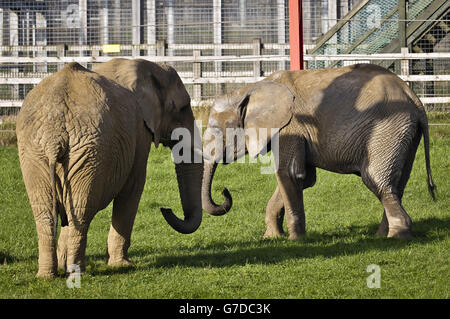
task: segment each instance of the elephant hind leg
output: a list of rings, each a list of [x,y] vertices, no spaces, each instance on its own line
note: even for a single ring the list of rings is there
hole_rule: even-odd
[[[396,202],[395,208],[397,211],[396,215],[400,215],[400,219],[403,220],[399,228],[396,226],[395,219],[395,214],[388,212],[386,212],[386,207],[384,214],[385,214],[389,224],[389,231],[387,237],[408,238],[412,237],[412,229],[411,231],[412,222],[409,216],[404,209],[402,205],[402,199],[404,191],[412,170],[415,154],[420,141],[420,134],[417,134],[410,145],[403,167],[401,175],[396,188],[397,201]],[[389,214],[391,215],[391,219],[389,219]]]
[[[420,141],[421,136],[418,130],[413,136],[403,156],[398,159],[394,166],[400,168],[400,174],[395,177],[391,177],[391,184],[383,188],[388,190],[381,193],[383,195],[377,195],[377,191],[373,190],[383,204],[384,208],[383,217],[376,235],[379,236],[395,237],[400,238],[410,238],[412,235],[411,227],[412,223],[409,216],[402,205],[402,199],[404,191],[412,170],[415,154]],[[382,186],[378,187],[375,186],[375,189],[383,189]]]
[[[63,269],[65,272],[67,269],[67,249],[68,241],[69,227],[67,226],[62,226],[60,232],[58,242],[57,253],[58,263],[58,267],[59,269]]]
[[[47,278],[55,277],[57,273],[56,240],[58,218],[53,214],[52,203],[52,191],[49,176],[49,171],[48,164],[44,161],[38,161],[30,160],[26,155],[21,155],[21,167],[24,180],[35,222],[38,240],[39,255],[38,260],[39,268],[36,277]]]
[[[386,210],[384,210],[381,222],[375,236],[380,237],[385,237],[388,235],[389,231],[389,226],[386,214]]]
[[[384,207],[384,211],[381,223],[376,234],[378,236],[383,236],[401,238],[410,238],[412,234],[411,230],[412,222],[409,216],[401,204],[401,196],[397,190],[392,190],[392,188],[379,192],[374,190],[374,187],[370,187],[371,183],[367,182],[367,179],[363,178],[364,183],[372,190],[379,199]]]
[[[57,220],[50,218],[52,210],[50,206],[32,204],[32,208],[35,218],[36,226],[38,237],[39,259],[39,270],[35,277],[44,278],[51,278],[57,276],[57,267],[56,244],[56,236]]]
[[[283,228],[284,210],[284,206],[283,199],[278,186],[269,201],[266,208],[266,214],[265,219],[266,227],[266,231],[263,238],[274,238],[282,236],[284,233]]]
[[[401,200],[397,195],[393,194],[382,194],[381,201],[384,207],[389,227],[387,237],[404,238],[412,238],[412,230],[411,232],[412,223],[411,219],[401,204]]]
[[[391,186],[393,185],[377,183],[366,174],[362,174],[363,181],[366,185],[379,199],[384,207],[384,211],[382,220],[376,235],[383,236],[401,238],[410,238],[412,234],[411,230],[412,222],[409,216],[401,204],[401,198],[403,194],[403,188],[400,192],[398,188]],[[397,181],[396,185],[399,185]]]
[[[403,166],[401,173],[397,178],[393,177],[388,182],[382,183],[375,180],[369,177],[368,174],[362,174],[363,181],[370,190],[378,197],[384,208],[383,216],[379,227],[376,236],[383,236],[399,238],[408,238],[412,237],[411,226],[412,228],[412,223],[411,219],[405,210],[402,205],[402,201],[403,192],[411,170],[412,162],[406,161]]]
[[[400,207],[402,207],[401,205],[404,189],[409,178],[413,163],[414,156],[412,156],[412,159],[408,159],[405,164],[403,168],[402,173],[400,180],[396,189],[398,200]],[[388,218],[386,214],[386,208],[383,213],[382,219],[379,227],[377,233],[376,231],[376,236],[382,237],[386,236],[391,237],[389,234],[389,227]]]
[[[62,246],[57,248],[61,254],[61,260],[64,256],[64,252],[66,252],[66,263],[68,272],[84,272],[86,268],[85,261],[85,256],[87,241],[87,234],[90,223],[96,212],[96,210],[90,208],[81,208],[72,208],[68,218],[68,226],[64,227],[62,242],[61,241]]]

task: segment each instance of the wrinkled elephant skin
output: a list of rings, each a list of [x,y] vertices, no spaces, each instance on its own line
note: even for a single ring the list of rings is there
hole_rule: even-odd
[[[217,98],[211,110],[208,127],[213,130],[223,132],[223,151],[216,154],[224,154],[226,149],[236,149],[236,145],[227,145],[226,133],[229,128],[255,129],[266,128],[271,134],[260,134],[260,139],[263,143],[257,147],[246,140],[246,148],[250,156],[255,156],[277,136],[279,148],[272,152],[277,152],[278,164],[276,175],[278,185],[266,208],[266,237],[277,237],[283,233],[282,225],[285,214],[290,240],[305,235],[305,216],[303,202],[303,189],[314,186],[316,179],[316,167],[342,174],[355,174],[361,176],[364,183],[377,197],[385,209],[377,235],[401,238],[409,238],[412,234],[411,229],[412,223],[401,202],[402,196],[411,171],[416,151],[423,134],[424,140],[428,188],[434,199],[434,187],[430,166],[428,121],[423,105],[407,84],[390,71],[374,65],[362,64],[340,68],[302,71],[278,71],[264,80]],[[230,210],[232,199],[228,191],[223,192],[226,198],[224,204],[218,205],[211,199],[211,186],[214,174],[221,155],[205,162],[202,192],[203,208],[210,214],[221,215]],[[218,143],[212,139],[204,143]]]
[[[90,71],[76,63],[70,63],[61,70],[43,80],[28,94],[18,115],[17,124],[18,150],[23,177],[36,224],[39,249],[39,266],[38,277],[54,277],[57,273],[57,267],[85,270],[85,255],[88,227],[95,214],[113,201],[112,221],[108,238],[109,265],[124,265],[131,264],[127,256],[133,224],[146,178],[147,161],[151,143],[172,147],[171,133],[174,128],[183,127],[193,132],[195,124],[189,97],[176,71],[171,67],[142,60],[113,59],[108,62],[100,64]],[[178,232],[187,233],[195,231],[201,223],[201,183],[203,163],[191,164],[176,164],[185,220],[178,219],[170,209],[164,209],[164,217]],[[58,215],[62,225],[58,244],[56,240]]]

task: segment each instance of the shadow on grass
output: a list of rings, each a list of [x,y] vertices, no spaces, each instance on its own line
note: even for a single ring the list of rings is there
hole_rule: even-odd
[[[106,257],[94,255],[88,257],[90,260],[89,275],[105,275],[122,274],[145,271],[151,268],[192,267],[214,267],[218,268],[251,264],[275,264],[286,260],[322,257],[329,258],[353,255],[373,250],[384,251],[398,250],[412,244],[424,244],[445,239],[450,228],[450,218],[440,219],[434,217],[417,221],[413,225],[414,238],[410,240],[403,240],[383,238],[378,238],[373,235],[378,228],[379,224],[373,224],[366,226],[350,226],[337,232],[329,233],[309,232],[306,237],[296,241],[290,241],[285,237],[275,239],[228,242],[216,242],[201,248],[199,252],[192,252],[192,247],[178,247],[179,254],[169,256],[165,255],[159,256],[155,262],[150,263],[144,267],[122,267],[114,268],[102,263]],[[148,251],[141,250],[130,252],[130,258],[141,258],[150,255]]]
[[[445,219],[431,218],[416,221],[413,225],[414,238],[410,240],[402,240],[382,238],[378,238],[373,235],[379,227],[378,223],[365,226],[351,226],[331,233],[309,232],[306,237],[296,241],[290,241],[283,237],[278,239],[216,242],[201,248],[195,252],[192,252],[192,247],[183,246],[178,248],[176,254],[170,256],[164,255],[157,257],[156,262],[150,262],[147,266],[141,267],[130,266],[118,267],[109,267],[106,263],[106,253],[101,255],[87,255],[87,273],[94,276],[99,275],[105,275],[126,274],[135,272],[146,271],[151,268],[168,268],[181,266],[186,267],[214,267],[218,268],[251,264],[275,264],[286,260],[314,258],[319,256],[329,258],[352,255],[374,250],[383,251],[397,250],[413,244],[425,244],[430,242],[443,240],[447,237],[450,226],[450,217]],[[23,260],[0,250],[0,266],[5,263],[10,264]],[[130,258],[144,259],[153,254],[146,250],[135,250],[130,253]]]
[[[123,274],[132,273],[138,271],[137,267],[135,266],[127,265],[129,266],[117,266],[113,267],[109,266],[105,263],[101,265],[94,265],[91,263],[88,264],[87,272],[89,275],[96,276],[100,275],[102,276],[106,276],[119,274]]]
[[[322,234],[314,232],[309,233],[306,237],[295,242],[290,242],[285,238],[270,240],[265,240],[230,243],[216,243],[204,248],[201,252],[191,254],[187,253],[173,256],[163,256],[159,257],[153,267],[169,268],[178,266],[199,267],[225,267],[250,264],[275,264],[285,260],[305,258],[314,258],[320,256],[327,258],[352,255],[373,250],[383,251],[398,250],[412,244],[425,244],[430,242],[443,240],[448,234],[441,232],[450,230],[450,218],[443,219],[429,218],[415,222],[413,228],[414,238],[410,240],[401,240],[389,238],[377,238],[373,235],[379,227],[378,223],[367,226],[351,226],[345,230],[337,233]],[[351,241],[346,240],[361,234],[370,234],[370,237],[365,237]]]
[[[5,252],[1,251],[0,252],[0,266],[3,265],[10,264],[17,261],[18,259],[15,257]]]

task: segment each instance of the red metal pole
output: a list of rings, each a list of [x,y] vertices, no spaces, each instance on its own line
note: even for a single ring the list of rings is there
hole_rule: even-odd
[[[304,68],[303,51],[303,37],[302,14],[302,0],[289,0],[289,30],[290,52],[290,70],[301,70]]]

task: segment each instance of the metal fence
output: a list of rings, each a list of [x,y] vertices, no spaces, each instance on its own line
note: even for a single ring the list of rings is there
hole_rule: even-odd
[[[90,68],[93,64],[106,61],[115,56],[140,58],[169,63],[179,72],[195,105],[208,104],[213,97],[232,90],[246,83],[255,82],[280,69],[289,69],[289,47],[288,0],[75,0],[13,1],[0,1],[0,115],[15,113],[26,95],[42,78],[58,70],[67,62],[76,61]],[[448,38],[448,16],[441,19],[444,27],[435,29],[447,33],[438,35],[439,41],[421,55],[406,52],[386,55],[370,54],[362,49],[370,44],[360,46],[359,51],[349,55],[335,50],[305,55],[306,67],[334,67],[358,62],[383,64],[407,80],[415,91],[430,108],[448,110],[450,103],[449,69],[450,57],[450,44]],[[328,31],[346,19],[345,15],[362,4],[370,4],[368,0],[323,0],[319,1],[303,0],[305,53],[316,46],[319,38]],[[342,37],[337,44],[348,46],[355,39]],[[394,0],[382,0],[389,4],[383,10],[392,11]],[[432,42],[423,37],[421,48]],[[362,19],[359,15],[352,17],[353,24]],[[398,17],[389,16],[393,23],[398,23]],[[415,21],[411,17],[408,23]],[[429,35],[434,37],[431,29]]]

